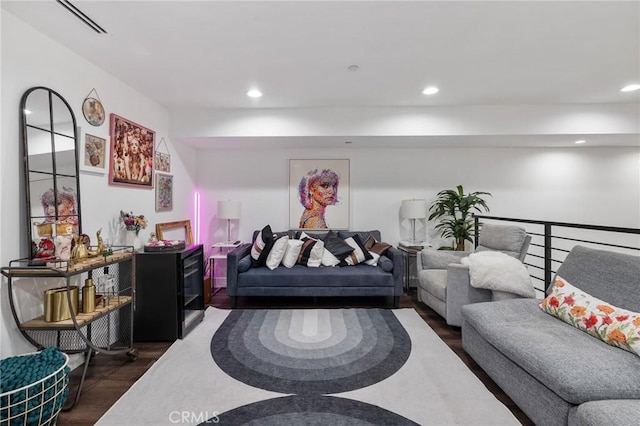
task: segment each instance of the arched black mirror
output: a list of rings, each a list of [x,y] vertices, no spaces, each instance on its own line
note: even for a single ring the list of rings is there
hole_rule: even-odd
[[[51,89],[43,87],[32,87],[24,93],[20,105],[22,141],[24,161],[28,243],[32,248],[30,258],[46,258],[54,255],[54,238],[59,235],[81,234],[80,195],[78,157],[78,137],[75,117],[71,108],[64,98]]]

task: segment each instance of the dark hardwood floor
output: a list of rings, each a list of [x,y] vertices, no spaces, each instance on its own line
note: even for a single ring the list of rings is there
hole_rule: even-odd
[[[98,355],[93,358],[88,369],[79,403],[73,410],[60,413],[58,421],[59,426],[71,426],[93,425],[153,364],[169,347],[172,342],[136,342],[134,346],[138,349],[139,355],[137,360],[132,362],[125,356]],[[403,295],[400,302],[400,308],[414,308],[424,320],[461,359],[467,366],[483,383],[516,417],[524,426],[534,425],[531,421],[470,357],[462,348],[461,330],[447,325],[443,318],[425,305],[417,301],[415,294]],[[364,307],[375,307],[380,305],[380,298],[241,298],[238,304],[240,308],[251,308]],[[214,295],[210,305],[222,309],[230,309],[231,305],[230,299],[223,289]],[[71,372],[69,401],[73,398],[81,373],[81,367]]]

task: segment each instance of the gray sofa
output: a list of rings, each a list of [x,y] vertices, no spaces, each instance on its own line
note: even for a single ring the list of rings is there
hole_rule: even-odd
[[[232,297],[232,307],[237,307],[237,296],[300,296],[323,297],[350,296],[381,296],[390,298],[393,307],[398,307],[403,288],[405,258],[401,251],[393,247],[389,248],[386,255],[384,270],[381,262],[378,266],[359,264],[354,266],[332,267],[309,267],[297,264],[290,269],[281,265],[271,271],[267,266],[251,267],[250,258],[251,244],[245,244],[229,252],[227,256],[227,295]],[[378,241],[382,241],[379,230],[363,232],[351,231],[338,231],[337,236],[343,239],[358,234],[361,240],[365,241],[370,234]],[[258,230],[253,237],[255,241]],[[290,231],[279,234],[294,233]]]
[[[566,323],[542,311],[538,305],[541,301],[533,299],[516,299],[474,304],[463,307],[462,341],[464,349],[537,425],[640,425],[640,356],[609,345]],[[575,246],[556,273],[578,288],[617,307],[636,312],[640,311],[640,257]]]

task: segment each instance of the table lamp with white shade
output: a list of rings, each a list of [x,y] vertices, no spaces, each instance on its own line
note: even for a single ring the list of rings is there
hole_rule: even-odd
[[[400,214],[403,219],[412,219],[412,243],[420,243],[423,241],[417,241],[416,236],[416,220],[422,219],[426,218],[427,214],[427,204],[426,200],[422,199],[413,199],[409,200],[403,200],[401,205]]]
[[[225,201],[218,201],[218,219],[227,219],[227,242],[231,243],[230,230],[230,221],[236,219],[240,219],[241,206],[240,201],[235,201],[227,200]]]

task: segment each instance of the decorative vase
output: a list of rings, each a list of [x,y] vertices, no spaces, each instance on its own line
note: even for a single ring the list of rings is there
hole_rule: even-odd
[[[142,247],[142,244],[137,231],[133,230],[126,230],[125,233],[125,245],[128,246],[133,246],[134,250],[137,251]]]

